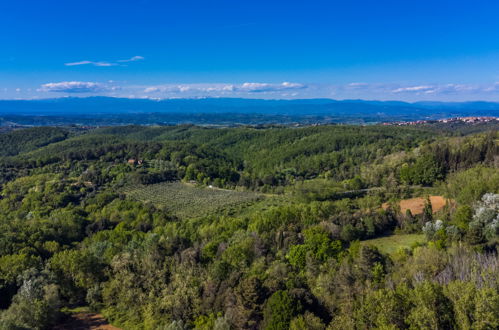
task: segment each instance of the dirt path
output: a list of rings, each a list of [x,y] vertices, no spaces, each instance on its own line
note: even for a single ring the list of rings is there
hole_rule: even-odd
[[[77,313],[70,315],[68,319],[61,324],[53,328],[55,330],[118,330],[122,330],[108,323],[101,314],[87,313],[81,313]]]

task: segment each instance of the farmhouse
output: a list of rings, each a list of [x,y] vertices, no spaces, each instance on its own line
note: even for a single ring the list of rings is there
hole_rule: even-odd
[[[133,165],[140,165],[144,162],[141,160],[139,160],[137,159],[132,158],[128,160],[128,164]]]

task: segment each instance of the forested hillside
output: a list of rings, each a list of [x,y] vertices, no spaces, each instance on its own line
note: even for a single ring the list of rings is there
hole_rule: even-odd
[[[101,128],[77,135],[65,128],[36,128],[0,134],[3,146],[0,155],[0,329],[49,329],[61,323],[75,307],[84,307],[103,314],[113,325],[125,329],[495,329],[499,328],[499,136],[496,130],[463,129],[461,136],[426,127],[371,126],[260,127],[212,128],[185,125],[153,127],[131,126]],[[425,203],[421,211],[410,207],[402,212],[400,201],[418,197]],[[446,205],[432,207],[430,196],[438,196]]]
[[[66,139],[70,133],[60,128],[44,127],[37,128],[25,129],[21,131],[15,131],[4,134],[0,134],[0,144],[2,147],[0,150],[0,156],[13,156],[23,152],[27,152],[52,143]]]

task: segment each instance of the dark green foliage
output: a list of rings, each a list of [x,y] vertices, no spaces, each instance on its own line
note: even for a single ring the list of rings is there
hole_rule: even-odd
[[[415,164],[411,166],[403,166],[400,171],[401,180],[408,184],[413,184],[430,185],[436,181],[442,179],[444,174],[442,169],[435,159],[435,158],[430,155],[425,155],[420,157],[416,160]]]
[[[264,329],[273,330],[285,330],[289,328],[289,324],[292,319],[301,309],[300,303],[292,299],[292,298],[287,291],[277,291],[269,298],[265,304],[264,315]]]
[[[458,207],[452,218],[452,223],[462,231],[466,231],[468,227],[469,222],[471,222],[473,214],[473,211],[471,207],[467,205],[463,205]]]
[[[0,156],[13,156],[17,154],[34,150],[40,147],[66,139],[69,135],[69,132],[63,129],[48,127],[35,127],[37,128],[32,128],[17,130],[11,132],[0,134],[0,145],[2,146],[0,150]]]
[[[423,210],[422,219],[423,223],[434,220],[433,219],[433,210],[430,198],[427,196],[425,200],[425,202]]]

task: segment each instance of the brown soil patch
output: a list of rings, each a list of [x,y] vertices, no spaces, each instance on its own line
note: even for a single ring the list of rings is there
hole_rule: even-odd
[[[68,319],[63,323],[55,327],[54,326],[54,330],[115,330],[122,330],[110,324],[105,320],[103,316],[99,314],[89,313],[76,313],[71,315],[70,315]]]
[[[422,214],[423,212],[425,202],[426,198],[420,197],[415,198],[407,199],[400,201],[400,209],[402,214],[405,214],[407,209],[410,209],[413,215]],[[446,205],[447,199],[442,196],[430,196],[430,200],[432,205],[433,214],[439,211]],[[383,203],[382,205],[383,209],[388,209],[388,203]]]

